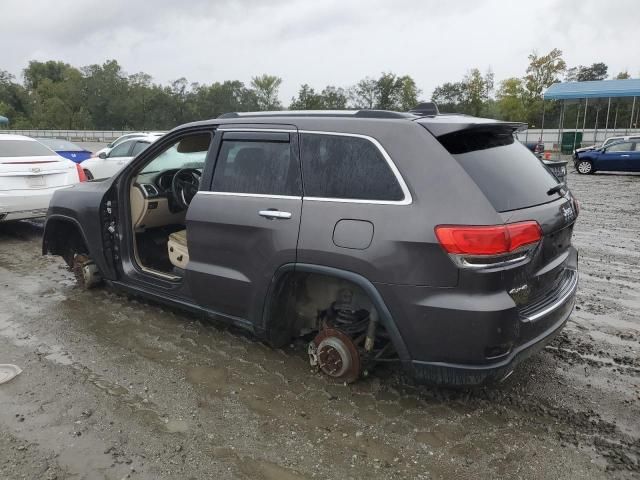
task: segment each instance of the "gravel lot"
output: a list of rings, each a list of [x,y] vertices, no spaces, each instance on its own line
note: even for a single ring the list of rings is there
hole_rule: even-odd
[[[581,282],[576,310],[563,333],[549,347],[519,367],[505,383],[485,389],[455,391],[414,386],[393,369],[383,369],[353,386],[337,385],[308,370],[303,344],[275,351],[232,329],[104,289],[84,293],[74,287],[74,280],[59,258],[40,256],[41,223],[0,224],[0,363],[17,363],[24,371],[19,377],[0,387],[0,478],[77,479],[165,479],[242,478],[276,480],[315,478],[468,479],[489,478],[639,478],[640,466],[640,176],[604,174],[586,177],[570,174],[569,183],[583,205],[574,240],[580,251]]]

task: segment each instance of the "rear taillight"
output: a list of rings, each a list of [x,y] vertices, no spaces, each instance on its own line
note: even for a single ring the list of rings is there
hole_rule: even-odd
[[[78,173],[79,182],[83,182],[87,181],[87,177],[86,177],[85,173],[80,164],[76,164],[77,173]]]
[[[459,266],[469,268],[495,267],[505,263],[518,263],[527,259],[529,254],[542,238],[542,231],[538,223],[534,221],[527,221],[503,225],[485,226],[442,225],[435,227],[435,234],[442,247]]]

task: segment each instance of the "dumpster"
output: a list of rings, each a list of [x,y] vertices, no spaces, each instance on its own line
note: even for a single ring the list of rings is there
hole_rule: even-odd
[[[583,132],[571,131],[567,131],[562,133],[561,146],[561,153],[566,154],[572,154],[575,148],[580,148],[583,136]]]

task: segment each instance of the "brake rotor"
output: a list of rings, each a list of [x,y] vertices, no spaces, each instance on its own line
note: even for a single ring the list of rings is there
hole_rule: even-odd
[[[319,332],[310,345],[310,355],[312,364],[317,365],[323,373],[335,379],[349,383],[356,381],[360,375],[361,366],[360,355],[356,346],[351,338],[339,330],[332,328],[325,328]]]

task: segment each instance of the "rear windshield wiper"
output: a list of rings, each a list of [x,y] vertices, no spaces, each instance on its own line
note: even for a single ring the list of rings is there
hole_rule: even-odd
[[[565,189],[565,183],[562,182],[552,187],[547,191],[547,195],[552,195],[556,193],[559,193],[564,187]]]

